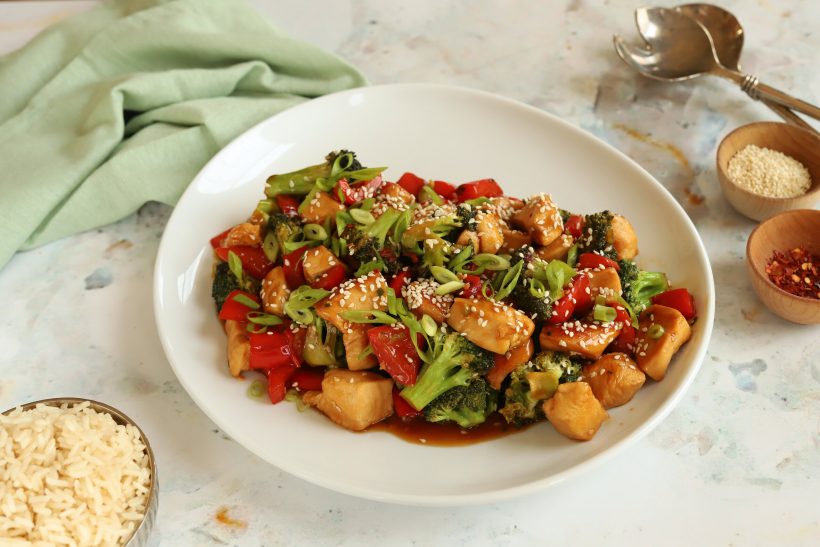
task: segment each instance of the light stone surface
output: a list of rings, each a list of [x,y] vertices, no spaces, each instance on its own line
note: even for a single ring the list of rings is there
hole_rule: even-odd
[[[433,509],[385,505],[337,494],[284,474],[231,441],[197,408],[178,383],[163,354],[154,328],[151,298],[154,255],[170,210],[152,203],[121,222],[20,254],[0,273],[0,408],[56,395],[85,396],[114,404],[136,419],[146,431],[157,454],[161,485],[160,513],[152,542],[156,545],[601,545],[819,545],[820,531],[820,328],[791,325],[770,314],[753,294],[744,267],[745,240],[755,224],[734,212],[720,193],[714,169],[714,149],[722,136],[738,125],[775,116],[724,81],[706,79],[671,85],[642,80],[619,61],[610,46],[613,32],[635,37],[631,11],[643,3],[636,0],[590,1],[325,1],[312,3],[256,0],[254,4],[271,20],[293,35],[330,49],[362,69],[372,82],[433,82],[473,87],[512,97],[558,115],[614,145],[652,172],[684,206],[701,233],[713,264],[717,293],[715,330],[703,368],[681,404],[651,435],[611,461],[582,477],[519,500],[471,508]],[[820,3],[806,0],[724,1],[746,27],[745,68],[811,102],[820,103],[820,72],[816,71],[820,44]],[[45,26],[92,6],[94,2],[17,2],[0,4],[0,53],[19,47]]]

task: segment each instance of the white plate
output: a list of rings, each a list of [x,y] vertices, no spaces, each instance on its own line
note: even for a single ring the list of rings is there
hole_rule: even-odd
[[[546,113],[511,100],[476,91],[442,86],[401,84],[358,89],[319,98],[268,119],[236,139],[209,162],[186,191],[168,222],[155,267],[155,315],[165,352],[179,380],[200,408],[227,434],[260,457],[295,476],[340,492],[376,500],[421,505],[456,505],[494,501],[541,489],[590,468],[646,434],[671,411],[695,376],[706,351],[713,323],[714,291],[709,261],[696,230],[680,206],[660,184],[626,156],[586,133]],[[508,194],[523,197],[541,191],[550,192],[561,207],[585,213],[608,209],[627,215],[639,235],[641,266],[667,271],[673,283],[693,291],[700,315],[693,336],[676,357],[664,382],[649,382],[628,405],[611,411],[611,417],[591,442],[579,443],[565,439],[546,422],[499,440],[461,447],[434,447],[411,444],[384,432],[354,434],[334,425],[316,412],[299,413],[293,404],[272,405],[246,397],[247,383],[230,378],[225,361],[225,339],[209,295],[212,258],[208,238],[245,219],[261,197],[266,176],[320,162],[328,151],[343,148],[355,150],[365,165],[388,165],[387,180],[394,180],[405,171],[456,183],[494,176]]]

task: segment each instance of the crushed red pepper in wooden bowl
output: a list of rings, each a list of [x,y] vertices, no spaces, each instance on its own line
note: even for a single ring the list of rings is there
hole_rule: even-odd
[[[820,258],[800,246],[785,252],[774,251],[766,266],[766,272],[772,282],[781,289],[800,297],[820,299]]]

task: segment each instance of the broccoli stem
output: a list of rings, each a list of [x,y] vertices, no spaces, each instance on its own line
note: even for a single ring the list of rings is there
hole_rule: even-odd
[[[454,355],[443,353],[431,363],[424,365],[415,384],[404,388],[401,392],[401,396],[417,410],[421,410],[441,394],[455,387],[467,385],[474,374],[468,369],[455,365],[459,369],[454,373],[450,374],[454,366]]]
[[[384,242],[391,227],[392,227],[402,214],[400,211],[389,207],[378,219],[367,227],[366,233],[378,242],[379,247],[384,247]]]
[[[280,194],[303,195],[308,194],[315,184],[316,179],[330,176],[331,167],[328,163],[324,163],[307,167],[300,170],[284,174],[272,175],[267,179],[267,185],[265,192],[267,197],[272,198]]]

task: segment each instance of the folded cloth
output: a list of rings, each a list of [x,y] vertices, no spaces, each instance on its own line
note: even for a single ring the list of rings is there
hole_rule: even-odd
[[[287,37],[241,0],[124,0],[107,2],[89,12],[75,15],[42,33],[24,47],[0,59],[0,268],[15,252],[121,219],[151,200],[173,205],[207,159],[242,131],[277,112],[317,96],[366,84],[364,78],[347,63],[313,46]]]

